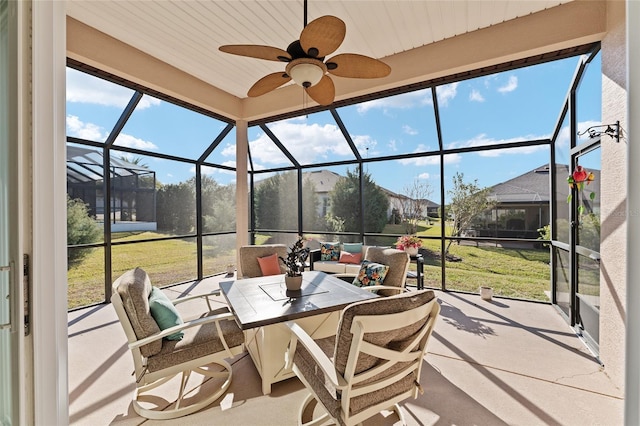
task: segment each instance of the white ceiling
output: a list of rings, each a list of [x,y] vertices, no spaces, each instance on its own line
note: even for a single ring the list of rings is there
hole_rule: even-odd
[[[249,88],[259,79],[267,74],[284,70],[284,63],[236,56],[220,52],[217,47],[224,44],[261,44],[286,49],[289,43],[297,39],[303,27],[303,0],[269,1],[209,1],[175,0],[171,1],[67,0],[67,15],[78,20],[227,92],[244,99]],[[374,1],[308,0],[308,22],[322,15],[334,15],[345,21],[347,29],[345,40],[335,53],[357,53],[381,59],[388,56],[524,16],[565,3],[571,0],[503,0],[499,1],[479,0],[422,1],[416,0]]]

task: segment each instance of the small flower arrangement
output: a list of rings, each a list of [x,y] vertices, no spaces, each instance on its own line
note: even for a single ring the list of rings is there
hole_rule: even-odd
[[[407,248],[420,248],[422,245],[422,240],[414,235],[405,235],[398,238],[395,244],[396,248],[400,250],[404,250]]]
[[[297,241],[289,248],[289,252],[285,259],[281,256],[278,258],[285,264],[286,270],[286,275],[291,277],[300,276],[306,267],[306,261],[310,252],[309,248],[304,247],[306,240],[301,236],[299,236]]]
[[[578,164],[575,169],[567,178],[567,182],[570,188],[571,189],[576,188],[581,199],[582,198],[585,182],[588,185],[595,180],[595,176],[593,172],[590,172]],[[592,202],[595,199],[596,195],[595,191],[589,190],[589,198]],[[578,208],[578,212],[581,216],[584,211],[584,205],[579,203]],[[572,199],[572,192],[570,192],[567,198],[567,203],[570,203]]]

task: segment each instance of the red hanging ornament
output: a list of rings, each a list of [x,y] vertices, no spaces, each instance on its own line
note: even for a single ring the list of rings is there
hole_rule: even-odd
[[[595,178],[594,173],[590,172],[578,164],[575,169],[567,178],[567,183],[572,190],[575,186],[578,191],[581,192],[583,191],[585,181],[589,185]],[[589,196],[590,200],[593,201],[596,195],[594,191],[590,191]],[[572,200],[572,194],[570,193],[567,199],[567,204]],[[578,208],[581,213],[584,207],[581,205]]]
[[[578,164],[573,172],[572,176],[575,183],[580,183],[586,181],[589,175],[589,173],[581,166],[579,165]]]

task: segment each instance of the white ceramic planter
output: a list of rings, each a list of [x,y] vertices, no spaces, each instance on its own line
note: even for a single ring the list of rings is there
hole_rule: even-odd
[[[416,256],[418,253],[418,248],[416,247],[408,247],[403,250],[406,252],[411,256]]]
[[[285,283],[287,290],[292,291],[297,291],[301,289],[302,279],[302,275],[298,276],[293,276],[293,277],[286,275],[285,276]]]
[[[481,299],[489,301],[492,299],[493,293],[493,288],[486,286],[481,286],[479,289],[479,294],[480,292]]]

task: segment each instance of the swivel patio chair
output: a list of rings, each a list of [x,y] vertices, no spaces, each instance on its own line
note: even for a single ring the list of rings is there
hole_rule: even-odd
[[[244,351],[244,335],[227,308],[212,310],[209,297],[216,293],[185,297],[170,301],[159,288],[153,287],[147,273],[139,267],[123,273],[113,284],[111,301],[126,335],[133,359],[136,388],[132,403],[135,412],[148,419],[169,419],[191,414],[211,404],[226,392],[231,383],[232,374],[231,365],[224,359],[234,357]],[[214,378],[223,382],[216,391],[201,398],[191,395],[185,399],[186,386],[192,371],[202,375],[204,381]],[[177,398],[174,402],[148,392],[166,383],[178,374],[182,375]],[[196,304],[195,299],[205,300],[207,309],[198,310],[196,319],[183,321],[175,306],[191,300],[190,306]]]
[[[386,274],[381,284],[369,285],[364,288],[371,291],[375,291],[382,296],[387,296],[399,294],[406,290],[406,278],[410,263],[410,256],[404,251],[392,248],[369,246],[366,251],[362,263],[363,266],[367,262],[387,266]],[[336,274],[336,276],[345,281],[353,282],[358,275],[354,274]],[[360,275],[365,274],[365,268],[361,267]]]
[[[387,409],[394,409],[402,423],[406,424],[399,403],[410,397],[416,398],[422,391],[420,375],[428,340],[432,332],[440,307],[432,290],[413,292],[351,304],[343,309],[332,353],[324,353],[320,344],[313,340],[294,322],[287,323],[292,333],[287,355],[287,367],[292,369],[311,393],[305,400],[298,413],[298,425],[318,425],[328,420],[348,426],[360,423]],[[314,410],[312,406],[313,401],[318,403]]]
[[[281,257],[286,257],[288,250],[287,246],[283,244],[266,244],[264,245],[249,245],[241,246],[239,250],[239,260],[240,270],[239,274],[244,278],[251,278],[263,276],[265,275],[257,258],[265,258],[271,255],[276,255],[276,258]],[[284,274],[286,271],[284,264],[282,262],[278,262],[278,267],[272,272],[276,272],[279,268],[279,273]]]

